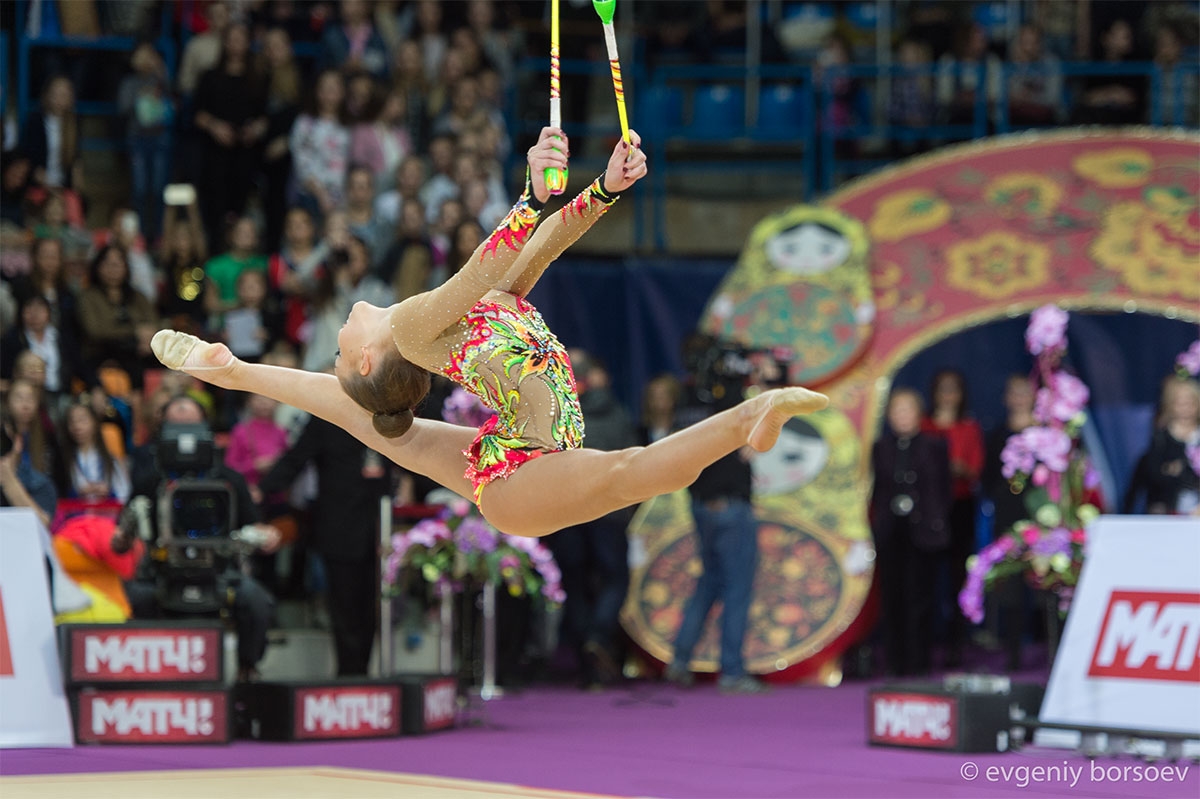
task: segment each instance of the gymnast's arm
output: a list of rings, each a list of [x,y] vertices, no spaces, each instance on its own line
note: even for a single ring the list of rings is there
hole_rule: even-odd
[[[565,135],[558,128],[543,128],[539,141],[529,152],[529,175],[523,195],[493,232],[479,245],[460,270],[439,287],[409,298],[392,308],[392,325],[397,346],[410,360],[460,319],[490,291],[501,285],[520,255],[536,225],[543,201],[550,196],[543,179],[544,168],[551,166],[566,168],[568,156],[557,148],[565,145]]]
[[[640,137],[631,130],[632,149],[625,146],[623,141],[617,142],[604,173],[556,214],[543,222],[534,234],[529,244],[519,255],[503,281],[496,288],[523,297],[530,292],[546,268],[587,231],[608,209],[622,192],[646,174],[646,156],[640,149]]]

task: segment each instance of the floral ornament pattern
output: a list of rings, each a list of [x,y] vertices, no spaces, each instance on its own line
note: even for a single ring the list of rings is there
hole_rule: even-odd
[[[452,353],[450,364],[443,374],[476,396],[496,414],[482,427],[474,443],[465,453],[469,464],[465,476],[473,482],[477,503],[485,485],[498,477],[508,477],[521,464],[543,453],[549,443],[555,452],[578,447],[582,444],[584,426],[573,373],[564,347],[547,327],[542,317],[528,301],[514,296],[515,307],[495,302],[480,301],[463,319],[472,332],[460,349]],[[534,409],[522,401],[522,384],[528,380],[537,380],[549,390],[556,408],[551,434],[553,442],[534,442],[524,434]],[[500,358],[499,370],[480,368]]]
[[[1194,219],[1197,209],[1180,205],[1172,212],[1165,212],[1136,201],[1118,202],[1105,214],[1103,228],[1090,247],[1089,254],[1103,268],[1119,273],[1130,289],[1152,296],[1168,296],[1175,294],[1191,300],[1200,299],[1200,245]],[[1157,202],[1162,207],[1162,197]]]
[[[1050,250],[1046,245],[1021,239],[1009,232],[992,231],[977,239],[957,242],[947,248],[948,273],[947,278],[949,285],[987,299],[999,299],[1038,287],[1047,281]]]
[[[481,259],[486,254],[494,254],[501,243],[514,252],[521,249],[537,224],[539,213],[529,203],[532,192],[530,176],[527,169],[526,183],[523,193],[514,206],[487,239],[485,245],[480,254]]]
[[[1131,188],[1143,185],[1147,182],[1154,163],[1153,157],[1143,149],[1131,147],[1118,147],[1109,149],[1090,151],[1073,158],[1072,169],[1080,176],[1093,182],[1102,187],[1112,189]]]
[[[991,181],[984,190],[984,196],[988,202],[998,206],[1002,215],[1010,217],[1022,214],[1039,217],[1048,216],[1056,210],[1062,201],[1064,194],[1063,188],[1055,181],[1040,173],[1034,172],[1014,172],[999,176]]]
[[[602,176],[595,179],[591,185],[571,201],[564,205],[560,211],[564,222],[571,216],[583,217],[589,209],[597,205],[605,206],[602,215],[616,201],[617,197],[609,197],[602,189]]]
[[[881,242],[892,242],[933,231],[947,222],[952,214],[951,206],[935,194],[925,189],[907,189],[888,195],[879,201],[868,225],[868,230],[872,238]]]

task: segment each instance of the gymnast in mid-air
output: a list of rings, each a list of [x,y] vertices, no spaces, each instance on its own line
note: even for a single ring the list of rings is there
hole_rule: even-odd
[[[546,168],[567,169],[569,145],[563,130],[547,126],[528,153],[528,175],[524,194],[495,230],[445,284],[386,308],[357,302],[338,336],[339,352],[332,375],[242,362],[225,346],[172,330],[161,330],[153,337],[153,352],[165,365],[224,388],[261,394],[309,412],[344,429],[403,468],[425,475],[476,504],[485,518],[500,531],[519,536],[542,536],[689,485],[707,465],[746,445],[761,452],[772,448],[789,417],[825,408],[826,396],[800,387],[772,389],[647,446],[614,451],[581,449],[585,425],[567,352],[526,297],[545,269],[607,211],[620,195],[648,173],[637,133],[616,144],[603,175],[538,226],[539,213],[551,193],[545,181]],[[430,372],[441,373],[477,396],[495,415],[478,430],[413,416],[430,388]]]

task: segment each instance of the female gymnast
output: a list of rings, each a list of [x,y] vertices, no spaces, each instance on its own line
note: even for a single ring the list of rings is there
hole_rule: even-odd
[[[603,174],[559,211],[537,226],[539,212],[550,195],[543,177],[546,167],[567,168],[569,145],[563,130],[547,127],[528,154],[529,173],[524,194],[499,226],[476,250],[461,270],[439,287],[386,308],[356,303],[338,337],[340,351],[333,375],[241,362],[225,348],[173,330],[160,330],[153,339],[154,352],[164,364],[225,388],[262,394],[311,413],[341,427],[403,468],[425,475],[475,503],[488,521],[507,534],[536,537],[591,520],[610,512],[690,485],[705,466],[746,445],[761,452],[772,447],[789,417],[825,408],[828,397],[799,387],[771,390],[647,446],[609,452],[580,448],[585,429],[567,352],[525,297],[546,268],[648,170],[638,136],[617,144]],[[413,411],[427,394],[432,371],[440,372],[472,392],[497,414],[478,430],[414,417]]]

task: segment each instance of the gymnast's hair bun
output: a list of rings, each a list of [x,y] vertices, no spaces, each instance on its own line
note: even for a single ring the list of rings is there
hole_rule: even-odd
[[[414,420],[414,414],[409,408],[401,411],[388,413],[374,413],[372,420],[374,429],[381,435],[387,438],[398,438],[408,431]]]

